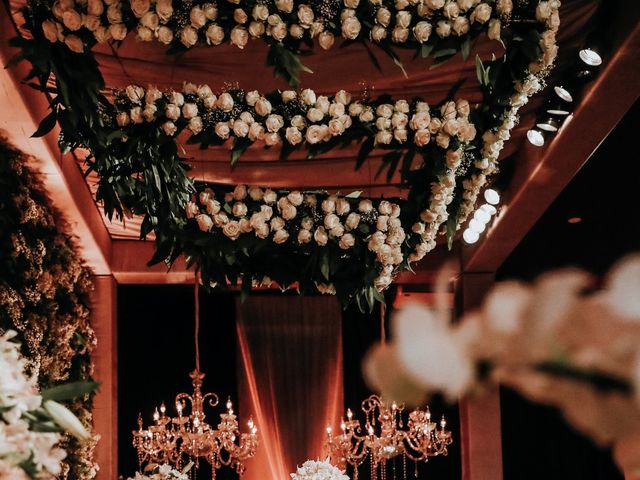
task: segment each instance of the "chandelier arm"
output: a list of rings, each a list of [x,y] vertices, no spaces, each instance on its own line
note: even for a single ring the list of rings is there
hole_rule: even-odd
[[[196,269],[194,280],[194,307],[195,325],[194,332],[195,354],[195,365],[196,371],[200,372],[200,363],[199,340],[199,319],[200,315],[199,294],[200,274],[199,269]]]

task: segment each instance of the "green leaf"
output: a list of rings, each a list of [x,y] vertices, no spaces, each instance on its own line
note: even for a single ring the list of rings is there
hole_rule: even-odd
[[[42,137],[51,131],[55,127],[57,118],[57,113],[55,110],[51,112],[42,120],[37,129],[31,136],[33,138],[37,138]]]
[[[90,381],[76,381],[53,387],[43,390],[41,393],[43,400],[65,401],[72,400],[79,397],[96,391],[100,384],[100,382]]]
[[[426,58],[430,55],[434,48],[434,44],[428,45],[430,44],[422,44],[420,48],[420,54],[422,58]]]
[[[447,49],[442,49],[435,52],[432,56],[433,59],[437,59],[445,57],[449,57],[455,55],[457,52],[455,48],[445,48]]]
[[[359,170],[366,160],[370,152],[373,150],[374,146],[375,140],[373,136],[371,136],[364,141],[361,146],[358,154],[355,166],[355,171]]]
[[[461,54],[464,61],[466,62],[469,56],[471,47],[471,38],[468,34],[461,43],[460,48]]]
[[[486,85],[485,81],[486,75],[486,71],[482,61],[479,56],[480,55],[476,55],[476,72],[478,81],[482,86]]]
[[[330,270],[329,253],[325,250],[321,256],[320,261],[320,270],[322,275],[327,281],[330,280]]]
[[[345,196],[345,198],[354,199],[356,199],[360,197],[363,192],[361,191],[354,191]]]

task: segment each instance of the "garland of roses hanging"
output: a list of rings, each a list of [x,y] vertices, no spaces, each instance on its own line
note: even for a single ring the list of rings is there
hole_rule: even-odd
[[[108,215],[144,214],[141,236],[155,231],[157,251],[151,262],[172,261],[182,254],[200,267],[206,284],[242,281],[245,288],[269,278],[284,286],[297,282],[301,291],[335,291],[342,300],[372,305],[397,272],[407,269],[435,246],[435,237],[445,226],[450,240],[473,208],[477,195],[497,166],[497,158],[517,119],[518,109],[543,86],[543,79],[557,55],[558,1],[533,0],[514,9],[510,0],[476,0],[407,2],[351,1],[327,11],[327,3],[184,2],[174,8],[171,2],[84,2],[31,2],[24,13],[33,40],[18,39],[16,43],[34,67],[31,75],[51,97],[52,110],[36,134],[45,134],[58,121],[62,127],[61,146],[66,150],[82,146],[90,150],[88,165],[101,179],[97,194]],[[317,36],[321,47],[329,47],[339,30],[348,41],[367,38],[390,53],[392,44],[409,46],[440,61],[460,52],[468,56],[471,40],[483,31],[507,45],[504,56],[484,63],[476,58],[477,74],[485,100],[475,107],[460,98],[433,107],[418,99],[358,99],[343,90],[328,98],[311,91],[246,92],[236,87],[215,94],[209,86],[185,83],[182,92],[133,85],[109,98],[100,94],[105,85],[89,47],[110,37],[121,39],[133,29],[142,40],[158,39],[171,45],[170,53],[199,43],[219,44],[222,39],[211,32],[221,32],[242,48],[240,30],[259,31],[262,23],[265,31],[257,35],[271,44],[270,61],[281,74],[283,61],[271,57],[292,58],[300,44]],[[407,201],[371,201],[316,192],[267,191],[254,188],[252,197],[242,185],[234,190],[194,184],[187,174],[189,166],[178,154],[180,137],[205,148],[230,141],[232,166],[250,144],[280,145],[283,159],[295,149],[305,149],[309,157],[355,142],[361,142],[357,168],[374,148],[388,150],[382,160],[390,178],[397,169],[409,190]],[[46,86],[52,72],[55,76],[56,89]],[[277,41],[280,29],[289,33]],[[389,39],[381,31],[392,31]]]

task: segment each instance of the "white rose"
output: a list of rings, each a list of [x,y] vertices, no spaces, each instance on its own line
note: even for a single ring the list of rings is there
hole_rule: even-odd
[[[443,8],[444,4],[445,4],[445,0],[425,0],[425,3],[430,9],[435,10]]]
[[[233,220],[225,224],[222,230],[224,235],[232,240],[236,240],[240,236],[241,232],[242,234],[240,225],[237,221]]]
[[[238,48],[243,49],[246,44],[247,44],[249,36],[247,31],[244,27],[236,26],[231,30],[230,37],[231,43],[237,46]]]
[[[222,139],[226,139],[229,138],[230,130],[228,122],[218,122],[215,126],[215,132],[218,137]]]
[[[455,102],[449,101],[442,105],[441,109],[441,113],[443,121],[455,119],[457,115],[457,108]]]
[[[236,120],[233,125],[233,131],[235,136],[238,137],[243,138],[247,136],[249,132],[249,125],[245,122],[241,120]]]
[[[456,35],[461,36],[468,33],[470,26],[469,21],[466,17],[462,16],[456,18],[453,23],[453,30]]]
[[[297,215],[297,211],[296,207],[289,202],[287,201],[286,203],[282,205],[281,210],[281,214],[284,219],[290,221],[288,220],[293,220],[296,216]]]
[[[324,227],[320,226],[315,230],[314,235],[314,239],[319,246],[324,246],[327,244],[328,240],[328,235]]]
[[[420,21],[414,26],[413,31],[414,38],[420,43],[422,43],[428,40],[432,32],[432,26],[430,22],[426,21]]]
[[[234,216],[239,217],[244,217],[247,213],[247,205],[241,202],[235,202],[232,208],[232,212]]]
[[[254,21],[249,24],[248,28],[248,32],[252,38],[258,38],[265,34],[265,27],[264,23]]]
[[[353,9],[357,8],[358,5],[360,0],[344,0],[344,5],[348,8]]]
[[[131,0],[130,5],[132,11],[137,18],[141,18],[144,14],[148,12],[150,8],[150,0]]]
[[[428,144],[430,140],[431,136],[431,135],[428,129],[420,129],[415,132],[414,138],[414,142],[418,147],[422,147]]]
[[[142,123],[144,119],[142,113],[142,108],[138,106],[139,107],[135,107],[130,110],[129,114],[133,123],[138,124]]]
[[[185,209],[186,215],[188,219],[194,218],[198,213],[199,215],[199,209],[197,205],[193,202],[189,201],[186,206]]]
[[[500,40],[501,38],[501,23],[499,19],[492,19],[489,23],[488,34],[488,38],[494,40]]]
[[[252,12],[252,17],[257,21],[264,21],[268,18],[269,14],[269,10],[267,6],[264,4],[256,4],[253,9]]]
[[[443,132],[439,132],[436,137],[436,142],[438,146],[444,149],[448,148],[450,141],[450,136]]]
[[[264,197],[264,192],[261,188],[253,186],[248,189],[248,193],[251,198],[255,201],[261,201]]]
[[[304,217],[301,223],[301,227],[304,229],[311,230],[313,227],[314,223],[313,219],[312,219],[308,217]]]
[[[436,33],[439,37],[444,38],[450,36],[452,28],[452,26],[451,22],[444,20],[440,20],[442,21],[438,21],[436,28]]]
[[[344,38],[353,40],[353,39],[357,38],[359,34],[361,29],[361,25],[359,20],[355,17],[347,17],[342,22],[342,26],[341,31]]]
[[[449,2],[445,4],[443,12],[445,17],[449,18],[450,19],[454,19],[458,17],[460,12],[459,6],[454,2]]]
[[[299,4],[298,9],[297,15],[299,22],[303,25],[309,26],[313,23],[314,17],[314,13],[310,6],[305,4]]]
[[[369,238],[368,245],[368,250],[375,252],[379,251],[382,246],[385,245],[386,235],[382,232],[377,231]]]
[[[355,212],[351,212],[347,217],[346,221],[345,222],[345,226],[347,230],[352,230],[358,227],[360,220],[360,215]]]
[[[545,21],[551,16],[552,12],[551,2],[547,1],[540,1],[536,8],[536,19],[541,22]]]
[[[459,124],[458,120],[454,119],[449,120],[445,121],[442,128],[444,132],[450,136],[456,136],[459,130]]]
[[[161,21],[165,23],[170,19],[173,14],[172,0],[158,0],[155,6],[155,10]]]
[[[498,12],[499,13],[503,16],[509,16],[512,12],[513,8],[513,4],[512,0],[497,0],[496,8]]]
[[[314,91],[310,89],[304,89],[301,93],[300,97],[303,102],[308,105],[315,105],[317,99],[316,95]]]
[[[333,229],[334,228],[340,224],[340,220],[339,220],[338,216],[333,213],[330,213],[324,217],[324,227],[329,230]],[[324,201],[323,204],[324,206]]]
[[[113,4],[108,7],[107,12],[107,19],[110,24],[115,24],[122,23],[122,13],[120,4],[119,2]]]
[[[218,98],[216,102],[217,107],[225,112],[229,112],[233,109],[234,105],[234,100],[231,94],[224,92]]]
[[[477,5],[470,17],[471,23],[478,22],[482,24],[486,23],[490,19],[492,11],[492,7],[486,3],[481,3]]]
[[[277,0],[275,1],[276,7],[277,9],[283,12],[287,13],[291,13],[293,9],[293,0]]]
[[[62,33],[62,26],[56,22],[48,19],[42,22],[42,29],[45,37],[49,42],[53,43],[57,42]]]
[[[247,189],[246,185],[240,184],[236,185],[232,193],[232,196],[234,200],[240,201],[245,199],[247,195]]]
[[[154,31],[158,28],[159,24],[159,18],[157,14],[152,11],[149,11],[144,14],[140,20],[140,24]],[[168,28],[170,35],[173,39],[173,32]],[[161,27],[163,32],[167,29],[167,27]],[[160,37],[160,31],[156,34]],[[162,35],[166,35],[166,33]]]
[[[214,45],[219,45],[223,42],[225,35],[224,30],[218,24],[212,24],[207,27],[206,33],[206,37],[209,44]]]
[[[65,45],[73,52],[78,53],[83,53],[84,49],[84,45],[81,39],[75,35],[68,35],[64,41]]]
[[[324,115],[320,109],[318,108],[312,107],[314,108],[310,108],[307,112],[307,118],[312,122],[317,122],[322,120],[324,116]]]
[[[217,6],[213,3],[206,3],[202,5],[202,8],[204,12],[207,19],[213,21],[217,19],[218,15],[218,11]]]
[[[446,161],[449,168],[456,169],[460,165],[462,156],[460,152],[461,151],[448,150],[446,154]]]
[[[119,41],[124,40],[127,34],[127,29],[125,25],[121,23],[115,24],[110,25],[109,30],[109,34],[114,40]]]
[[[265,134],[263,126],[257,122],[253,122],[249,127],[249,132],[248,137],[249,135],[250,140],[254,141],[259,140],[263,140]]]
[[[303,196],[301,192],[297,191],[292,191],[287,195],[287,199],[292,205],[297,206],[301,205],[303,201]]]
[[[175,124],[171,121],[167,121],[162,125],[162,129],[167,136],[172,136],[176,134],[177,128]]]
[[[318,41],[322,49],[327,50],[331,48],[333,46],[335,39],[334,35],[330,32],[326,31],[324,31],[320,33],[318,37]]]
[[[213,223],[212,218],[205,214],[198,214],[195,218],[197,222],[199,229],[204,232],[208,232],[212,229],[213,225]]]
[[[155,118],[156,113],[157,111],[157,107],[153,104],[147,104],[144,109],[143,111],[143,115],[144,119],[148,122],[152,122]]]
[[[384,27],[388,27],[390,23],[391,19],[391,13],[387,8],[383,7],[376,12],[376,16],[375,19],[376,23]]]
[[[272,36],[276,41],[282,41],[286,37],[287,33],[287,26],[284,22],[280,22],[276,24],[271,26],[270,26],[268,30],[268,34]]]
[[[290,144],[292,145],[296,145],[302,142],[303,136],[302,138],[302,134],[298,128],[294,127],[288,127],[286,130],[285,137]]]
[[[265,145],[270,146],[274,146],[280,143],[280,137],[278,133],[274,132],[270,132],[265,134],[264,139]]]
[[[193,46],[197,43],[198,39],[198,35],[197,30],[190,26],[185,26],[180,33],[180,40],[183,45],[187,47]]]
[[[270,222],[270,226],[272,231],[277,231],[283,229],[285,225],[285,222],[283,218],[279,217],[273,217]]]
[[[254,227],[256,236],[257,236],[262,239],[263,239],[267,238],[270,232],[269,226],[264,223],[260,223],[262,224],[259,224]]]
[[[272,106],[270,102],[265,98],[264,97],[260,97],[255,103],[255,107],[254,107],[257,114],[261,116],[266,116],[270,114],[272,110]]]
[[[430,122],[429,123],[429,130],[431,134],[435,134],[440,130],[442,126],[442,122],[440,119],[436,118],[432,118]]]
[[[248,20],[248,16],[246,12],[241,8],[238,8],[234,10],[233,18],[236,23],[241,24],[245,24]]]
[[[286,104],[296,99],[297,98],[297,94],[295,91],[291,90],[286,90],[281,92],[281,97],[283,102]]]
[[[358,211],[365,214],[369,213],[373,210],[373,206],[371,200],[365,199],[367,200],[361,200],[359,203],[358,207]]]
[[[191,24],[195,29],[199,29],[203,27],[207,23],[207,19],[204,11],[200,6],[196,6],[191,9],[190,13],[189,18]]]
[[[343,123],[338,119],[333,119],[329,121],[328,129],[332,136],[338,136],[344,133],[345,127]]]
[[[376,114],[381,117],[386,118],[391,118],[391,117],[393,113],[393,109],[392,105],[388,104],[380,104],[376,109]]]
[[[409,36],[409,30],[406,28],[404,28],[397,26],[392,30],[392,41],[395,43],[403,43],[407,41]]]
[[[63,13],[62,17],[63,23],[69,30],[76,31],[80,29],[82,25],[82,16],[77,11],[73,10],[68,10]]]
[[[301,244],[305,244],[310,242],[312,237],[310,230],[306,229],[301,229],[298,234],[297,238],[299,243]]]
[[[172,103],[168,104],[165,110],[165,116],[169,119],[174,121],[179,119],[180,118],[181,112],[180,108],[176,105]]]
[[[340,238],[344,233],[344,228],[340,223],[333,228],[329,231],[329,234],[330,238]]]
[[[398,26],[406,29],[410,26],[412,18],[412,16],[410,12],[406,11],[401,11],[396,14],[396,26]]]
[[[385,27],[383,27],[379,25],[374,25],[371,30],[370,35],[372,41],[379,42],[386,38],[388,33]]]
[[[365,107],[361,114],[359,115],[359,119],[360,121],[365,123],[373,121],[375,117],[374,114],[373,109],[370,107]]]
[[[386,215],[381,215],[377,217],[376,225],[376,229],[379,231],[386,232],[388,228],[388,223],[389,217]]]
[[[126,112],[119,112],[116,117],[116,122],[118,126],[123,127],[129,125],[130,121],[130,117],[128,113]]]
[[[377,132],[374,139],[374,143],[377,145],[385,145],[390,144],[393,139],[393,136],[391,132],[387,130],[382,130]]]
[[[405,129],[395,129],[393,132],[393,136],[398,143],[403,143],[407,141],[408,137],[408,131]]]
[[[104,4],[102,0],[88,0],[87,5],[87,12],[89,15],[100,16],[104,11]]]
[[[269,189],[267,189],[264,194],[264,195],[263,199],[265,203],[270,204],[275,203],[277,199],[277,195],[273,190]]]
[[[158,30],[157,32],[157,36],[159,41],[164,44],[170,44],[173,40],[174,37],[171,29],[165,26],[161,26]]]
[[[276,132],[281,129],[284,125],[283,117],[279,115],[270,114],[267,118],[265,122],[266,129],[270,132]]]

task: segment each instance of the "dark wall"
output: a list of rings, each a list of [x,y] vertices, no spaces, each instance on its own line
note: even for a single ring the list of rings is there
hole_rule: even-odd
[[[118,355],[119,471],[126,477],[133,474],[138,468],[136,453],[132,445],[131,431],[137,428],[137,417],[141,412],[145,426],[151,424],[153,409],[164,401],[170,413],[176,415],[173,407],[175,395],[181,392],[191,393],[192,389],[188,375],[194,368],[194,297],[193,286],[164,285],[121,285],[118,289]],[[200,293],[200,342],[201,370],[207,375],[204,380],[203,392],[213,391],[219,395],[221,404],[208,418],[211,423],[218,424],[218,415],[222,410],[228,396],[237,401],[236,382],[236,342],[234,300],[232,295]],[[222,479],[235,478],[224,468],[218,477]],[[206,478],[206,466],[203,467],[201,478]]]
[[[583,268],[597,275],[605,273],[616,260],[628,253],[640,250],[640,225],[636,211],[640,189],[640,162],[634,148],[640,117],[640,103],[637,103],[563,192],[508,259],[498,273],[497,280],[512,278],[531,280],[543,272],[555,268],[574,266]],[[613,463],[609,451],[597,448],[592,442],[570,429],[555,409],[537,406],[508,391],[501,394],[504,466],[505,480],[553,479],[572,480],[622,480],[623,476]],[[574,224],[567,222],[571,217],[580,217],[583,221]]]

